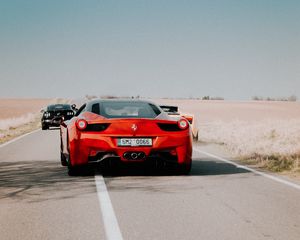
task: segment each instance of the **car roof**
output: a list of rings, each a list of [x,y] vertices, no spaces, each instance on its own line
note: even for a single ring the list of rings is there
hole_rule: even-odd
[[[60,105],[66,106],[70,106],[70,104],[67,104],[64,103],[60,104],[51,104],[47,106],[49,107],[52,106],[50,107],[55,106],[62,106]]]
[[[85,104],[92,104],[106,102],[128,102],[145,103],[150,103],[155,105],[158,106],[158,105],[153,102],[149,100],[134,99],[128,98],[129,99],[124,98],[116,99],[103,99],[99,98],[101,99],[95,99],[88,102]]]

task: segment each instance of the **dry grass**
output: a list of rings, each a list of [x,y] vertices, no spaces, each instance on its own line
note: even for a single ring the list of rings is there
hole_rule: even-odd
[[[276,172],[283,172],[283,171],[296,173],[300,173],[300,156],[299,154],[291,155],[278,155],[280,154],[274,155],[264,155],[256,154],[254,155],[241,160],[250,165],[256,165],[257,167],[264,168]]]
[[[57,99],[0,99],[0,144],[10,140],[16,137],[39,128],[40,128],[40,121],[41,115],[40,110],[46,106],[51,103],[61,102],[65,102],[67,100]]]
[[[183,100],[176,100],[164,99],[162,100],[154,100],[160,103],[174,105],[178,105],[182,111],[187,112],[194,113],[197,118],[199,129],[199,141],[222,144],[229,150],[234,157],[242,159],[248,163],[256,164],[257,166],[267,168],[273,171],[286,171],[299,172],[300,140],[300,102],[279,102],[255,101],[241,102],[219,101]]]
[[[0,144],[4,143],[17,137],[24,134],[40,128],[40,119],[39,115],[35,115],[37,116],[29,122],[23,124],[16,127],[10,127],[9,129],[2,131],[4,130],[0,130]]]
[[[19,126],[29,123],[34,121],[36,117],[36,114],[30,113],[28,113],[24,115],[23,116],[10,118],[4,119],[0,119],[0,131],[3,131],[16,128]]]
[[[245,157],[254,155],[269,156],[275,155],[288,156],[300,153],[300,119],[285,120],[277,120],[267,120],[254,122],[233,120],[235,121],[229,122],[219,121],[211,122],[205,125],[201,125],[200,128],[201,135],[200,140],[206,142],[211,142],[225,144],[234,155],[235,156],[240,156]]]

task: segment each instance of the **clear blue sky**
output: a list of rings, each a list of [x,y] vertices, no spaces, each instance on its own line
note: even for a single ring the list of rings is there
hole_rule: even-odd
[[[104,95],[109,94],[126,96],[137,95],[149,97],[200,97],[204,95],[219,96],[229,99],[249,99],[255,95],[277,97],[295,94],[300,98],[300,1],[296,0],[214,0],[200,1],[128,0],[88,0],[84,1],[42,0],[0,0],[0,97],[79,97],[87,94]]]

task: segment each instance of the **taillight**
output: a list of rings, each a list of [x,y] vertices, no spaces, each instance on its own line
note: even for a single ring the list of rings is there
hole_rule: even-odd
[[[79,130],[84,130],[87,126],[87,121],[83,119],[79,119],[78,121],[77,119],[76,125]]]
[[[188,121],[185,119],[180,119],[178,122],[178,127],[183,130],[187,129],[189,125]]]
[[[193,121],[193,117],[189,116],[184,116],[189,122],[191,125]]]

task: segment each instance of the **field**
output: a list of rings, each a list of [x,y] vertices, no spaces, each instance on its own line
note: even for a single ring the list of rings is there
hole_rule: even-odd
[[[5,142],[13,138],[23,134],[31,131],[40,127],[40,110],[44,107],[51,102],[56,101],[49,99],[0,99],[0,143]]]
[[[300,102],[271,102],[255,101],[241,102],[219,101],[183,100],[175,100],[165,99],[156,101],[162,104],[178,105],[183,112],[191,113],[195,114],[199,128],[199,141],[222,144],[229,150],[234,157],[242,159],[248,163],[256,164],[260,167],[266,167],[271,170],[276,171],[282,171],[286,170],[294,172],[299,172],[300,162],[299,164],[300,152]]]

